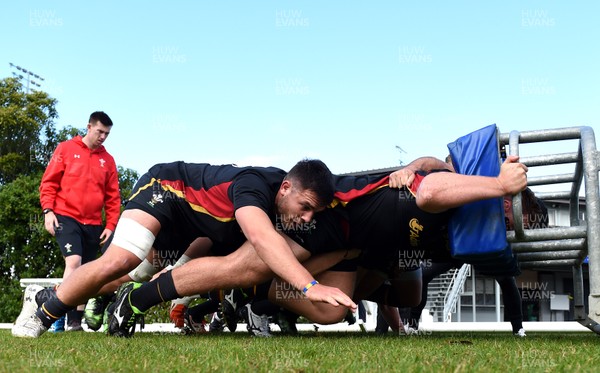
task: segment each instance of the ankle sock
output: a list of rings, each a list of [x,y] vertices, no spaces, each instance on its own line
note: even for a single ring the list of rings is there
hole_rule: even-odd
[[[56,296],[54,296],[46,301],[40,306],[36,312],[36,314],[46,328],[50,328],[53,323],[75,307],[66,305],[59,300]]]
[[[156,280],[147,283],[130,293],[130,301],[131,305],[141,312],[144,312],[153,306],[161,303],[167,301],[179,298],[182,298],[175,289],[171,271],[167,271],[161,275]]]
[[[70,326],[77,324],[81,324],[82,316],[83,318],[83,311],[77,310],[78,309],[74,309],[67,312],[67,325]]]

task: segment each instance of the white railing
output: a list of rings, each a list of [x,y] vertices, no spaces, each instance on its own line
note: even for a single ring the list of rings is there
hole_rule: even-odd
[[[455,272],[453,278],[452,278],[444,297],[444,306],[442,315],[443,319],[443,322],[451,322],[451,313],[455,312],[455,307],[467,277],[469,276],[471,266],[468,264],[463,264],[459,271]]]

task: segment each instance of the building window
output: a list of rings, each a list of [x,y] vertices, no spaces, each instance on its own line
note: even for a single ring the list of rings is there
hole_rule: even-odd
[[[494,278],[489,278],[480,277],[475,279],[475,291],[476,305],[493,306],[495,305],[495,293]]]

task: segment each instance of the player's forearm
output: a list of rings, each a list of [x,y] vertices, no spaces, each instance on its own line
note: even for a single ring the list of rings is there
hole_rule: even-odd
[[[274,235],[269,238],[254,240],[249,239],[256,251],[258,255],[273,272],[283,280],[291,284],[296,288],[301,290],[309,283],[315,279],[304,266],[303,267],[294,255],[289,247],[283,238],[273,230]]]
[[[417,191],[417,205],[423,210],[434,213],[440,212],[472,202],[509,195],[514,195],[527,188],[527,166],[518,162],[519,156],[508,156],[501,166],[499,175],[495,177],[464,175],[452,173],[432,173],[423,179]]]
[[[254,206],[246,206],[236,210],[235,216],[247,239],[254,248],[257,254],[271,270],[285,281],[291,284],[298,289],[302,289],[309,283],[314,280],[313,276],[301,265],[295,256],[291,248],[283,236],[278,233],[273,226],[268,216],[260,209]]]
[[[495,177],[463,175],[443,172],[445,173],[433,173],[424,178],[417,192],[416,201],[419,208],[430,213],[437,213],[469,203],[486,199],[501,197],[506,194],[505,190]]]

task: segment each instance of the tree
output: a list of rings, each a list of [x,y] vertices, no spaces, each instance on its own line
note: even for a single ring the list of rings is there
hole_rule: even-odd
[[[55,107],[57,101],[44,92],[38,91],[25,92],[23,86],[17,78],[6,78],[0,81],[0,185],[6,184],[21,175],[31,175],[43,170],[57,142],[54,120],[59,118]]]
[[[118,166],[119,184],[121,199],[123,203],[128,199],[132,192],[136,182],[139,178],[139,174],[134,170],[120,166]]]
[[[40,207],[38,188],[41,180],[41,173],[21,176],[12,182],[0,188],[0,200],[2,200],[2,207],[0,211],[0,224],[3,228],[0,232],[0,241],[1,249],[0,270],[3,278],[50,277],[61,277],[64,265],[61,254],[53,239],[44,227],[44,219]]]

